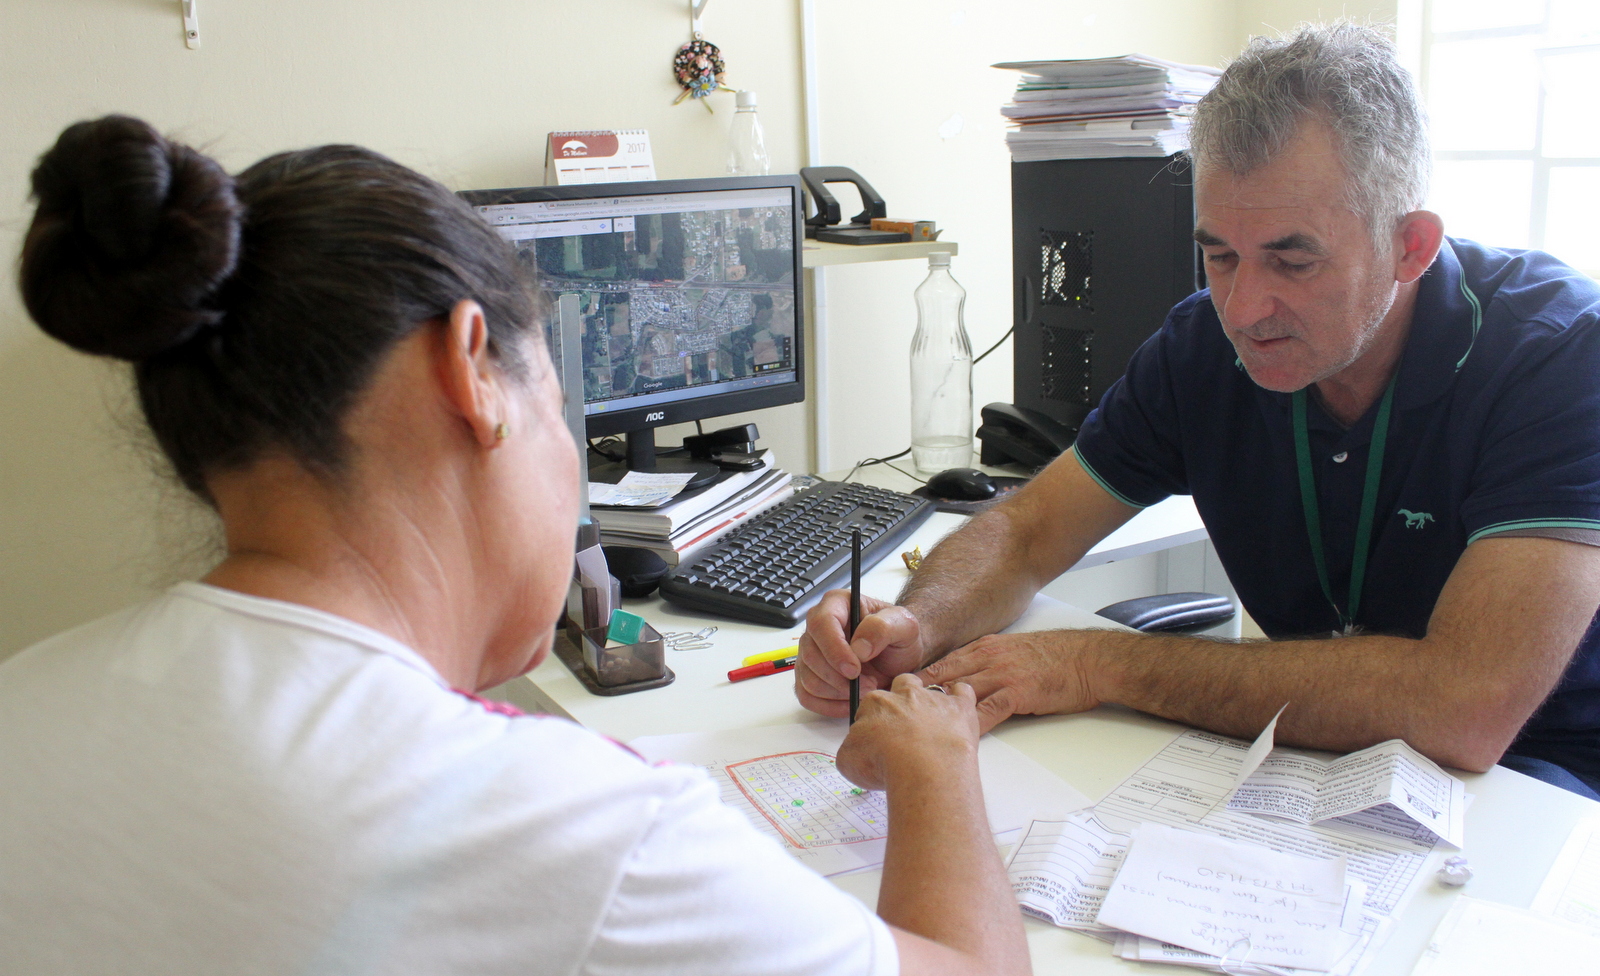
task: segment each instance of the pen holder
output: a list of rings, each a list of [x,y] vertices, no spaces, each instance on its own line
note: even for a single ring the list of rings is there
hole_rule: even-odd
[[[566,640],[557,642],[556,654],[592,695],[613,696],[665,686],[675,680],[675,674],[665,665],[664,640],[656,630],[640,618],[624,614],[637,622],[637,631],[629,634],[631,642],[610,643],[610,621],[599,620],[599,609],[603,602],[596,586],[585,580],[574,579],[570,587],[565,624]]]
[[[579,631],[599,631],[603,634],[607,630],[612,612],[621,602],[620,582],[608,574],[597,580],[578,573],[569,586],[566,617],[569,634],[575,625]]]

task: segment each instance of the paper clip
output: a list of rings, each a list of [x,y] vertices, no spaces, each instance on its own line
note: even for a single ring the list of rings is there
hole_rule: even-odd
[[[1249,937],[1243,937],[1232,943],[1228,948],[1218,959],[1218,968],[1228,976],[1250,976],[1260,972],[1254,966],[1246,967],[1252,946]],[[1235,959],[1235,951],[1242,948]]]
[[[663,639],[667,646],[675,651],[681,651],[707,649],[712,646],[709,639],[718,631],[718,627],[713,625],[704,628],[697,632],[668,632],[663,634]]]

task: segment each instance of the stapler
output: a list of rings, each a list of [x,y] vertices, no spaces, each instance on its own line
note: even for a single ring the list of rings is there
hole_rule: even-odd
[[[817,212],[806,220],[805,237],[824,242],[856,245],[910,242],[912,235],[901,232],[874,230],[871,226],[872,219],[887,217],[886,203],[864,178],[849,168],[840,166],[801,168],[800,173]],[[864,209],[846,225],[836,227],[842,219],[842,211],[836,198],[827,190],[826,183],[853,183],[860,194]]]
[[[758,427],[752,422],[703,434],[686,436],[683,440],[683,446],[692,458],[712,461],[724,470],[739,471],[758,470],[766,465],[757,452],[756,443],[759,437]]]

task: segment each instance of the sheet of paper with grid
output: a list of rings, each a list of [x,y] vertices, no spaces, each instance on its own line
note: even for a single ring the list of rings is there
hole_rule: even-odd
[[[855,787],[838,772],[834,757],[824,752],[803,751],[759,758],[728,764],[724,769],[747,802],[773,826],[791,847],[810,849],[879,840],[887,837],[888,820],[886,794]]]
[[[887,811],[884,793],[858,790],[837,772],[833,761],[847,728],[844,721],[822,720],[803,724],[640,738],[629,745],[650,761],[672,761],[702,766],[718,785],[724,803],[742,812],[756,828],[783,845],[790,854],[822,874],[833,875],[882,866],[887,832]],[[988,817],[998,843],[1011,843],[1033,819],[1058,819],[1089,804],[1087,798],[1047,769],[990,735],[980,740],[979,761]]]

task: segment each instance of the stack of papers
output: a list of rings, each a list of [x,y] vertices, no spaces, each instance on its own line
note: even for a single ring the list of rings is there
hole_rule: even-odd
[[[682,484],[672,485],[673,476],[630,473],[620,485],[590,484],[591,515],[600,528],[602,544],[651,548],[672,567],[690,558],[699,550],[717,541],[746,521],[770,509],[793,494],[791,474],[776,468],[770,449],[763,456],[767,466],[757,471],[731,473],[706,489],[683,497],[674,497]]]
[[[1139,54],[1113,58],[999,63],[993,67],[1024,73],[1013,101],[1002,107],[1002,114],[1017,127],[1006,135],[1014,162],[1057,159],[1141,156],[1165,157],[1188,147],[1188,120],[1194,104],[1213,86],[1221,71],[1206,66],[1184,65]]]
[[[1271,725],[1254,744],[1200,731],[1184,732],[1094,807],[1055,822],[1035,822],[1012,854],[1008,869],[1020,906],[1032,916],[1113,942],[1116,955],[1129,960],[1170,963],[1237,973],[1357,972],[1381,943],[1394,918],[1425,875],[1424,866],[1437,845],[1460,846],[1465,795],[1460,782],[1397,740],[1331,762],[1290,750],[1273,750]]]

